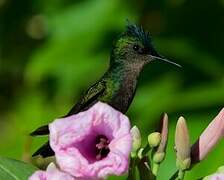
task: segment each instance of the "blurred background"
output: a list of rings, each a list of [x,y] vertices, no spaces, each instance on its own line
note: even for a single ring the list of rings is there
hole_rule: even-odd
[[[26,0],[15,1],[11,0],[0,0],[0,140],[0,155],[25,160],[44,142],[46,138],[31,138],[27,135],[36,128],[56,118],[66,114],[77,100],[81,93],[99,78],[106,70],[108,66],[110,49],[114,38],[124,30],[127,18],[131,21],[141,25],[151,32],[156,49],[164,56],[182,65],[183,69],[161,62],[154,62],[147,66],[141,76],[137,93],[128,113],[133,125],[137,125],[140,129],[144,138],[156,128],[162,112],[168,112],[170,123],[170,137],[166,160],[160,167],[159,179],[166,179],[175,172],[174,135],[175,125],[178,117],[182,115],[186,118],[191,136],[192,144],[208,124],[224,106],[224,17],[224,0],[149,0],[136,0],[126,1],[112,0],[108,1],[102,0],[78,0],[74,1],[52,0],[45,1],[41,0],[34,1]],[[195,179],[209,174],[215,171],[218,166],[224,165],[224,142],[220,142],[207,158],[186,175],[186,179]]]

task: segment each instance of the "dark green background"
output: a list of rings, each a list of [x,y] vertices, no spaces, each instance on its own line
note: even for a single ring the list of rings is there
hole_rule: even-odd
[[[155,129],[161,113],[165,111],[169,114],[170,126],[170,136],[167,157],[159,172],[159,179],[166,179],[175,171],[174,136],[174,128],[178,117],[182,115],[186,118],[191,136],[192,144],[216,114],[220,111],[224,104],[224,44],[224,0],[153,0],[149,1],[145,0],[120,1],[116,0],[82,0],[75,1],[69,0],[65,1],[61,0],[22,0],[18,1],[10,0],[0,0],[0,140],[0,155],[21,159],[33,152],[44,140],[43,138],[30,139],[27,134],[37,127],[65,114],[72,106],[83,91],[105,72],[108,65],[109,55],[113,40],[119,33],[123,31],[126,24],[126,18],[141,25],[151,32],[157,50],[166,57],[182,65],[183,69],[161,62],[154,62],[147,66],[141,76],[137,93],[128,113],[133,125],[136,124],[140,129],[144,137]],[[215,171],[217,167],[224,164],[224,142],[221,142],[203,162],[198,165],[186,176],[189,180],[204,176]],[[31,151],[29,147],[32,140]]]

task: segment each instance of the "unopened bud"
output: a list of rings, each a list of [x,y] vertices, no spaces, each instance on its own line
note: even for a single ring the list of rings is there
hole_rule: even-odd
[[[161,140],[158,147],[156,149],[154,153],[153,154],[153,160],[154,162],[159,164],[164,160],[165,156],[166,147],[167,143],[168,135],[168,115],[165,113],[164,113],[160,122],[159,132],[161,133]]]
[[[176,161],[176,165],[179,169],[184,170],[186,170],[190,168],[191,163],[191,159],[189,158],[188,158],[184,160],[178,159],[178,157]]]
[[[182,170],[184,170],[190,167],[191,160],[190,157],[190,149],[191,151],[190,140],[187,125],[185,119],[182,117],[181,116],[178,120],[176,127],[175,140],[175,144],[177,159],[177,167],[181,169]]]
[[[154,132],[148,135],[148,142],[151,148],[157,147],[159,144],[161,140],[161,134],[158,132]]]
[[[194,164],[203,160],[216,145],[223,137],[224,135],[224,108],[223,108],[216,117],[212,120],[208,126],[203,132],[200,136],[198,140],[196,141],[192,147],[191,152],[192,163]]]
[[[132,150],[131,154],[133,157],[137,155],[136,154],[138,150],[141,146],[141,135],[139,130],[137,126],[133,126],[132,130],[131,128],[132,142]]]
[[[162,153],[155,153],[153,156],[153,162],[158,163],[158,164],[162,162],[163,161],[165,157],[165,153],[164,152]]]

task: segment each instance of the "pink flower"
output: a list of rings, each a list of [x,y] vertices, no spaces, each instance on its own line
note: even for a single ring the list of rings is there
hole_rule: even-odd
[[[205,180],[224,180],[224,174],[222,173],[215,173],[215,174],[208,176],[202,179]]]
[[[132,140],[131,136],[129,119],[123,114],[104,103],[99,102],[88,110],[71,116],[66,118],[58,119],[49,125],[50,133],[50,144],[55,153],[55,156],[58,164],[62,170],[76,177],[92,179],[96,179],[105,178],[109,175],[120,175],[128,171],[128,167],[129,155],[131,150]]]
[[[75,180],[72,176],[63,172],[62,172],[56,168],[56,166],[52,163],[50,164],[48,165],[50,166],[48,166],[46,171],[40,171],[42,170],[36,171],[30,178],[29,176],[29,180]]]
[[[221,138],[223,138],[224,134],[224,107],[219,113],[212,121],[209,125],[203,132],[196,143],[192,146],[191,153],[192,162],[195,163],[196,163],[204,159],[209,152],[211,151]]]

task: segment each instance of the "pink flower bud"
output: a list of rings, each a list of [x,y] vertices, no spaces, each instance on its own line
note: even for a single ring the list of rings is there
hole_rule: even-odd
[[[224,134],[224,107],[219,113],[212,121],[208,126],[203,132],[200,136],[198,140],[196,142],[192,147],[191,152],[192,161],[195,163],[204,159],[209,152],[211,151],[221,138],[223,138]]]
[[[160,122],[159,132],[161,133],[161,140],[159,145],[157,149],[156,150],[155,154],[160,153],[165,153],[166,149],[167,142],[168,136],[168,116],[165,112]]]
[[[188,130],[186,122],[184,118],[182,117],[181,116],[178,120],[176,127],[175,140],[175,144],[177,159],[177,164],[178,168],[182,169],[183,170],[188,169],[190,165],[190,139]]]

